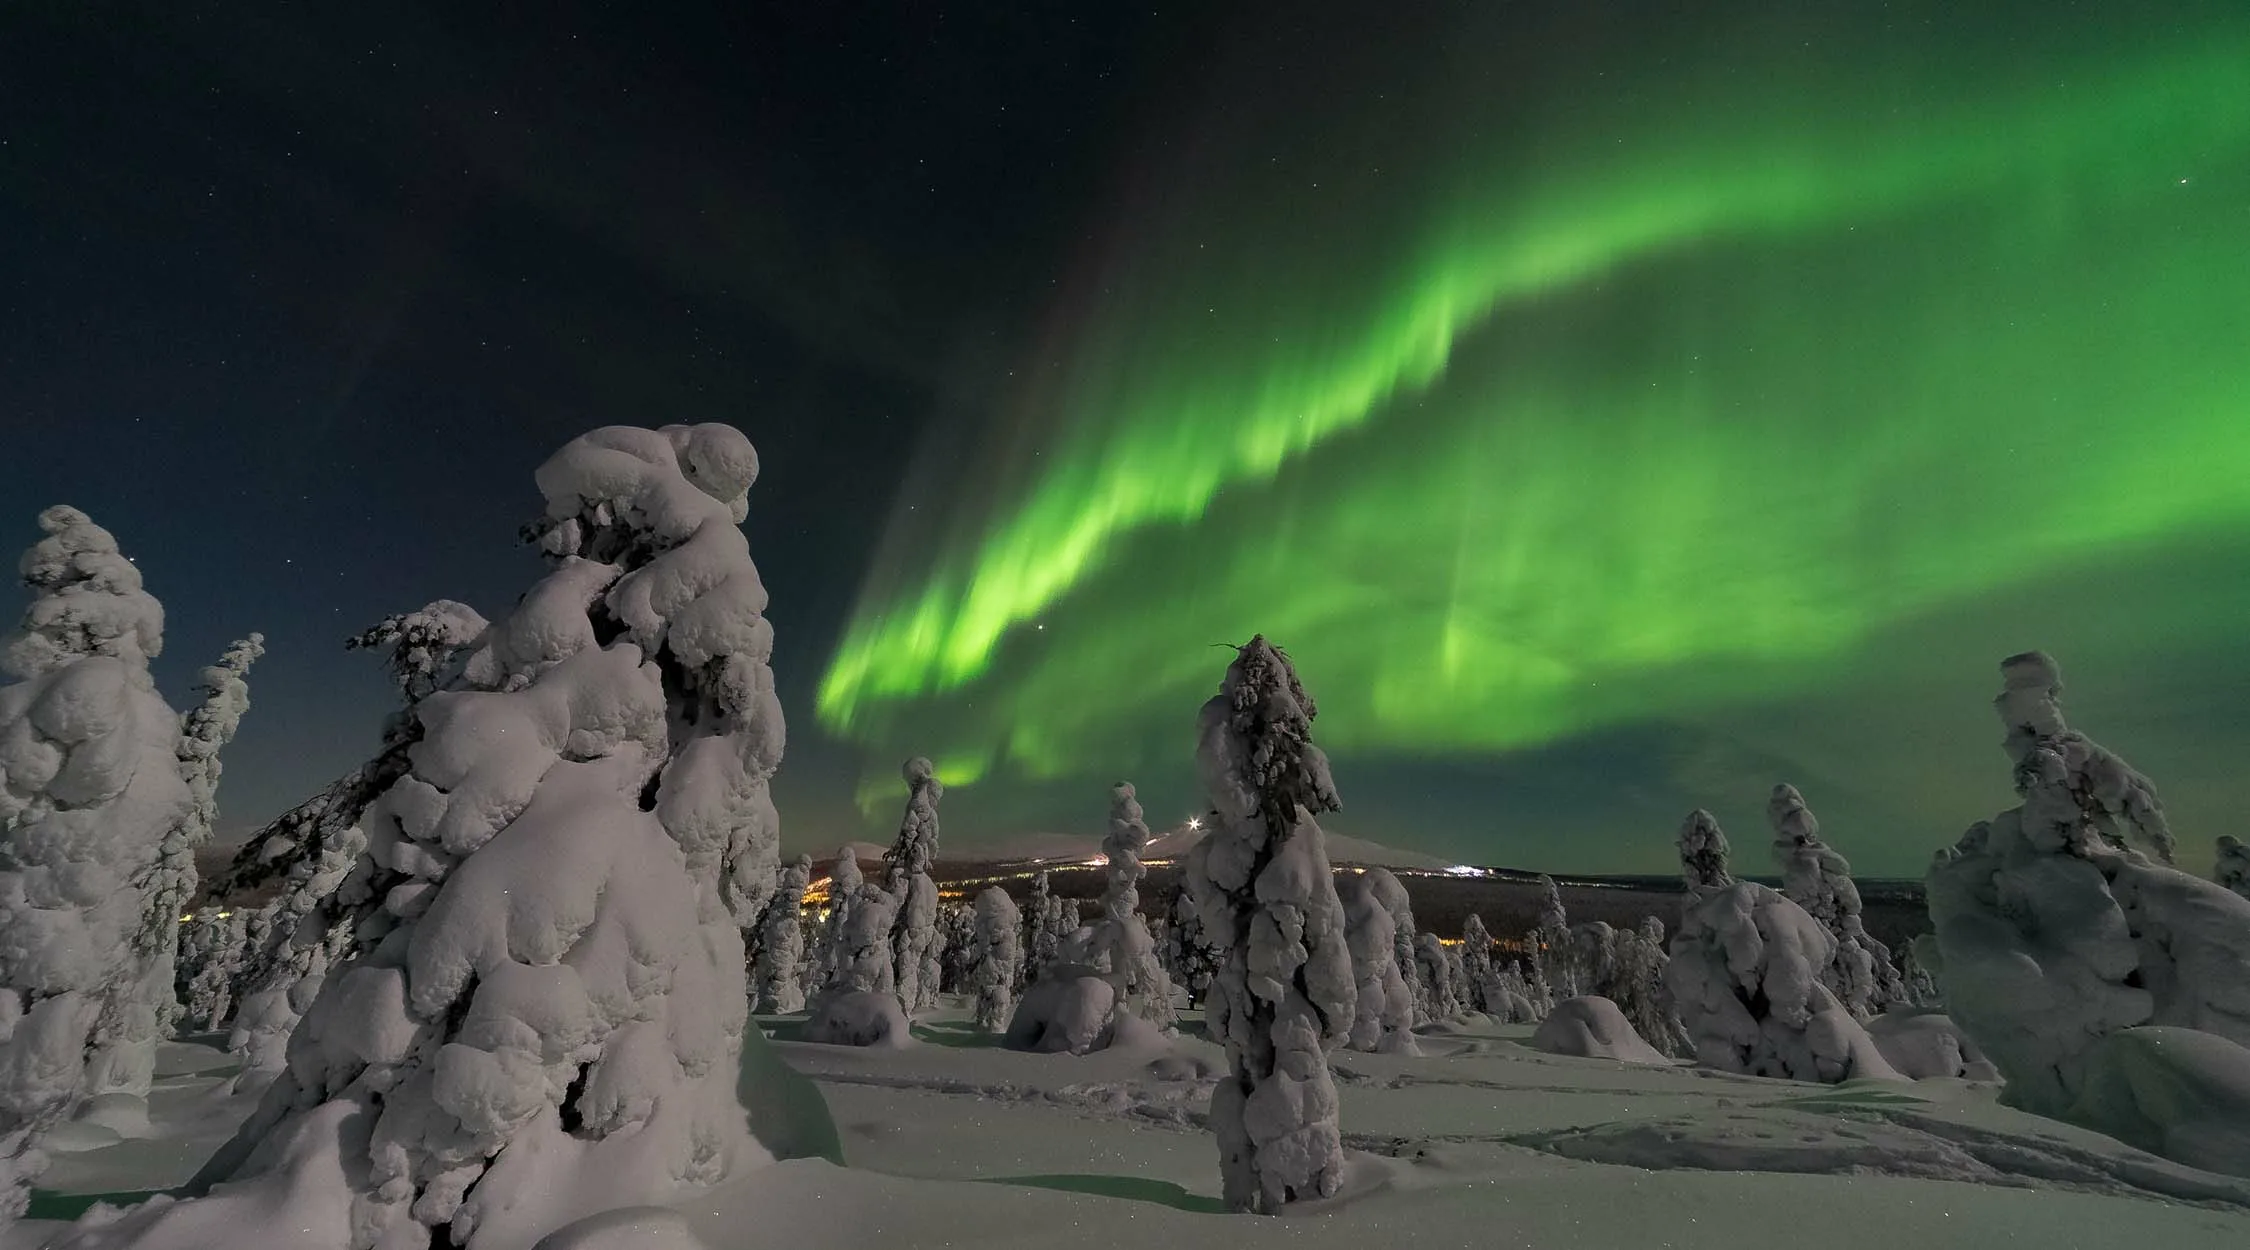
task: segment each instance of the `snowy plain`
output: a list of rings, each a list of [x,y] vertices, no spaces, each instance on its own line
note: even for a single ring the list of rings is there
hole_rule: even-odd
[[[1719,1250],[1809,1244],[1835,1250],[1938,1246],[2250,1247],[2250,1184],[2155,1158],[2099,1135],[1997,1106],[1995,1085],[1957,1080],[1816,1085],[1548,1054],[1530,1048],[1532,1027],[1472,1022],[1423,1030],[1420,1057],[1341,1052],[1334,1057],[1350,1171],[1343,1194],[1270,1218],[1220,1213],[1216,1146],[1201,1121],[1212,1078],[1225,1062],[1190,1013],[1177,1039],[1083,1056],[1010,1053],[973,1025],[967,1001],[949,996],[902,1047],[854,1048],[793,1041],[800,1016],[762,1018],[773,1045],[746,1063],[778,1058],[816,1083],[847,1166],[808,1156],[749,1171],[677,1210],[709,1250],[899,1247],[1165,1247],[1169,1250],[1399,1246],[1566,1250],[1625,1247]],[[232,1060],[213,1044],[166,1043],[152,1104],[155,1138],[103,1144],[98,1129],[63,1145],[30,1219],[0,1238],[0,1250],[35,1248],[90,1195],[132,1195],[182,1183],[249,1111],[249,1099],[228,1093]],[[656,1230],[602,1244],[680,1245]],[[272,1230],[244,1230],[243,1245],[273,1245]]]

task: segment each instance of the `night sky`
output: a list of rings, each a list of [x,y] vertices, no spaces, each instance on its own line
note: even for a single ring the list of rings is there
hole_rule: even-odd
[[[735,422],[764,457],[746,528],[768,586],[791,743],[776,793],[790,850],[888,836],[906,753],[940,762],[949,847],[1041,830],[1099,834],[1109,781],[1130,776],[1157,826],[1194,811],[1193,720],[1236,643],[1261,630],[1290,650],[1315,697],[1345,803],[1332,829],[1465,860],[1569,871],[1663,871],[1683,812],[1710,806],[1761,871],[1766,791],[1793,780],[1863,874],[1904,874],[2011,797],[1990,704],[2002,655],[2037,646],[2061,657],[2075,720],[2157,781],[2193,870],[2239,821],[2250,717],[2250,12],[2238,3],[1568,3],[1029,6],[541,6],[510,20],[455,6],[27,5],[0,20],[0,549],[28,546],[39,506],[69,501],[114,530],[170,613],[159,682],[182,705],[195,669],[252,628],[269,637],[221,799],[237,837],[367,756],[392,698],[379,663],[340,642],[384,615],[450,596],[497,617],[537,573],[514,531],[538,507],[530,470],[566,438],[599,423]]]

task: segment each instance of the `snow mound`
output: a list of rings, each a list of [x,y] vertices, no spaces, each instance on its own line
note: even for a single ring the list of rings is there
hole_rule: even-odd
[[[588,1217],[548,1234],[535,1244],[532,1250],[709,1250],[682,1215],[668,1208],[643,1206],[623,1208]]]
[[[1096,969],[1082,964],[1053,964],[1026,990],[1009,1023],[1001,1043],[1008,1049],[1035,1052],[1085,1054],[1109,1045],[1109,1024],[1116,1002],[1115,985]]]
[[[1887,1062],[1905,1076],[1915,1079],[1954,1078],[1997,1082],[2000,1074],[1976,1045],[1943,1010],[1895,1006],[1867,1024],[1867,1031]]]
[[[2179,1027],[2149,1026],[2123,1030],[2100,1040],[2087,1055],[2082,1090],[2069,1118],[2136,1146],[2195,1167],[2234,1176],[2250,1177],[2250,1049],[2215,1034]]]
[[[822,994],[815,1000],[800,1033],[801,1040],[842,1046],[899,1048],[910,1044],[913,1038],[897,995],[886,991],[843,989]]]
[[[1604,997],[1588,995],[1559,1002],[1534,1033],[1530,1043],[1537,1049],[1551,1054],[1604,1059],[1651,1066],[1671,1066],[1671,1060],[1639,1036],[1614,1002]]]

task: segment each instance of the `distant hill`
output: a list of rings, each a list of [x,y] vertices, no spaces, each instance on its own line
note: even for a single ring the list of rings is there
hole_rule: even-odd
[[[1057,833],[1034,833],[952,849],[941,847],[941,863],[1010,863],[1034,861],[1068,864],[1099,860],[1102,855],[1099,836]],[[1329,832],[1325,836],[1331,863],[1437,871],[1452,866],[1452,861]],[[1202,831],[1180,827],[1156,835],[1143,854],[1149,860],[1178,859],[1203,836]]]

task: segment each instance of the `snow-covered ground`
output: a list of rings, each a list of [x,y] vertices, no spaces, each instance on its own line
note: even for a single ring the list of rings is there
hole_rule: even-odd
[[[1080,1057],[1003,1052],[971,1026],[966,1002],[953,1000],[915,1023],[916,1043],[897,1049],[846,1048],[791,1041],[795,1018],[766,1021],[780,1058],[818,1083],[849,1167],[804,1157],[746,1174],[679,1210],[711,1250],[756,1247],[1162,1247],[1166,1250],[1345,1247],[1612,1248],[1884,1247],[2250,1247],[2250,1182],[2196,1172],[2087,1132],[1996,1106],[1993,1087],[1946,1080],[1820,1086],[1543,1054],[1529,1048],[1530,1026],[1481,1025],[1424,1032],[1421,1057],[1340,1052],[1335,1059],[1350,1174],[1344,1194],[1276,1219],[1219,1214],[1217,1147],[1200,1123],[1211,1077],[1224,1061],[1191,1015],[1178,1042]],[[216,1048],[182,1042],[163,1047],[152,1113],[159,1137],[62,1153],[48,1173],[34,1215],[56,1213],[68,1195],[129,1194],[181,1183],[249,1110],[225,1092],[230,1060]],[[0,1241],[5,1250],[36,1246],[55,1225],[30,1220]]]

